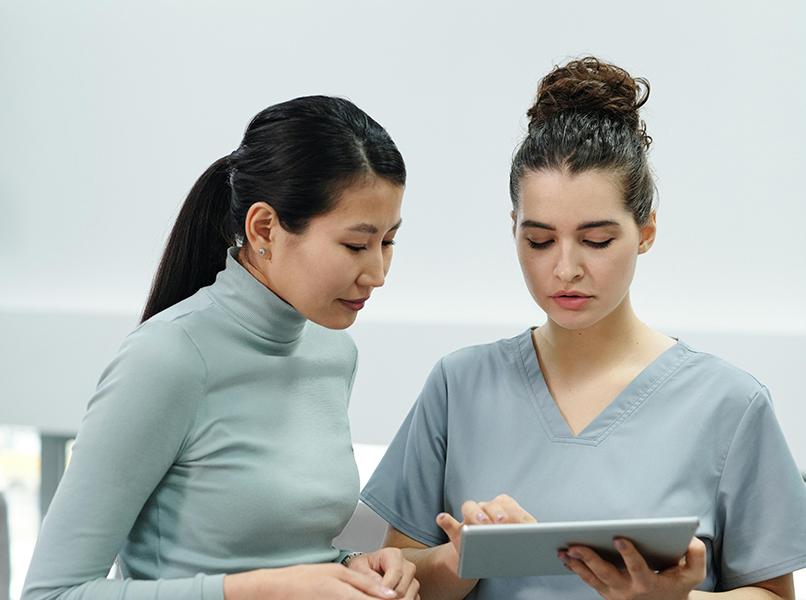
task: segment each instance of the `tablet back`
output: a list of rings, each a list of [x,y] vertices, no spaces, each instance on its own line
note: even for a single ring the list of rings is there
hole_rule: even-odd
[[[477,578],[572,574],[557,557],[558,550],[574,545],[582,545],[592,548],[604,558],[620,567],[625,566],[613,544],[614,537],[623,537],[631,540],[653,570],[662,570],[679,563],[699,523],[696,517],[519,524],[463,526],[461,534],[459,576],[465,578]]]

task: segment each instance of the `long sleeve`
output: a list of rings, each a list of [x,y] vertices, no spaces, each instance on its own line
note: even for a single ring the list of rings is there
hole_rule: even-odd
[[[44,522],[23,594],[23,600],[53,598],[198,599],[223,598],[222,575],[156,581],[106,580],[105,576],[144,506],[181,451],[195,420],[205,383],[205,366],[198,351],[182,329],[171,324],[158,322],[144,326],[127,338],[115,360],[103,374],[96,393],[90,403],[75,443],[70,463]]]
[[[355,510],[360,482],[353,454],[347,413],[349,394],[357,363],[357,349],[347,334],[313,324],[251,276],[229,253],[226,269],[218,274],[215,283],[150,319],[127,338],[114,362],[105,370],[78,434],[71,461],[44,522],[24,588],[23,600],[90,598],[222,600],[224,574],[336,560],[341,553],[331,544]],[[123,581],[104,579],[116,556],[120,557]]]

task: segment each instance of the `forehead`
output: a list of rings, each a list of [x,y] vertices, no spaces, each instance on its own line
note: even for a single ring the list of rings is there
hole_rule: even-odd
[[[519,210],[520,219],[536,220],[558,226],[564,224],[572,225],[582,222],[612,220],[621,222],[632,218],[624,203],[623,194],[617,178],[610,174],[591,170],[573,174],[563,171],[552,170],[532,172],[525,175],[522,182],[522,195]]]
[[[340,194],[333,210],[313,220],[312,225],[343,228],[354,228],[358,227],[366,231],[372,227],[384,232],[400,221],[403,190],[401,186],[379,178],[373,178],[369,180],[362,180],[344,189]]]

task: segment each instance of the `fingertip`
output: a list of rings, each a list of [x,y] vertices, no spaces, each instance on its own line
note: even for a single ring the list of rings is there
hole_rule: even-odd
[[[441,513],[436,520],[438,526],[452,539],[457,534],[461,527],[461,524],[457,521],[448,513]]]
[[[443,529],[447,531],[447,529],[452,528],[453,522],[452,516],[445,512],[437,514],[436,521],[437,525]]]

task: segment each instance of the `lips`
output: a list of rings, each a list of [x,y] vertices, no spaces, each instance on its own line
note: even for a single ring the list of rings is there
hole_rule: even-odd
[[[370,297],[360,298],[361,299],[352,300],[340,299],[339,301],[350,310],[359,311],[364,307],[365,303]]]
[[[569,310],[577,310],[581,308],[591,301],[593,297],[588,295],[582,294],[575,292],[567,292],[563,291],[551,296],[552,300],[561,308]]]

